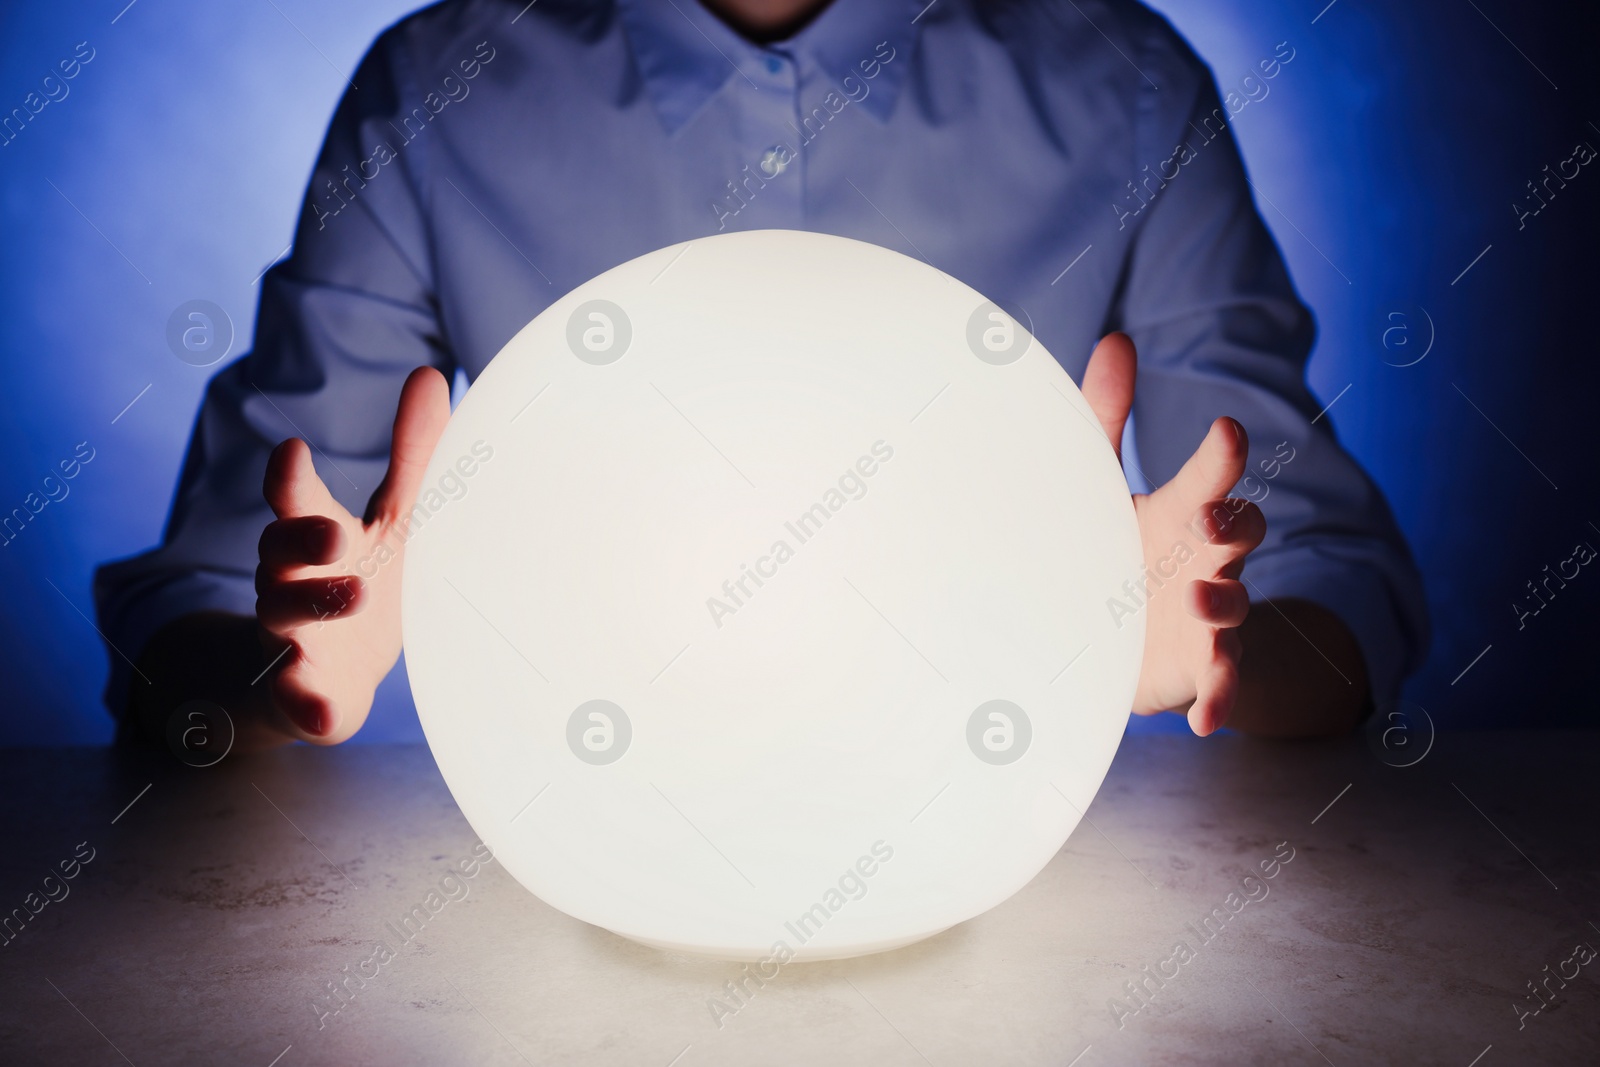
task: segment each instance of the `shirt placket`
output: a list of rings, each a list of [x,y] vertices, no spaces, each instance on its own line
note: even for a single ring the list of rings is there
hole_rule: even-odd
[[[738,79],[739,141],[745,161],[731,183],[727,193],[743,203],[738,215],[739,229],[781,228],[801,229],[804,171],[792,127],[798,112],[800,77],[794,58],[774,50],[763,50],[739,67],[746,78]]]

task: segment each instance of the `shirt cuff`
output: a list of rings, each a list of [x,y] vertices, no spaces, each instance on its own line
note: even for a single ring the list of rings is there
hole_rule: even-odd
[[[235,573],[216,571],[190,571],[151,575],[130,587],[106,580],[118,563],[101,569],[96,578],[98,608],[103,636],[107,641],[110,669],[103,700],[119,725],[119,735],[125,721],[131,686],[145,683],[136,676],[134,666],[152,637],[171,622],[188,614],[212,611],[254,616],[256,597],[252,578]],[[114,596],[105,592],[116,585]]]
[[[1372,701],[1369,709],[1387,706],[1398,700],[1402,681],[1418,665],[1423,641],[1420,620],[1406,620],[1381,566],[1369,560],[1351,560],[1342,554],[1338,545],[1303,544],[1262,557],[1249,556],[1244,575],[1253,601],[1294,598],[1314,602],[1333,612],[1351,630],[1364,657]]]

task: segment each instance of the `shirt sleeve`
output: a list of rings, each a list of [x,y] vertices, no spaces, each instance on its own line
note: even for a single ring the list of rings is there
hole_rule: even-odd
[[[403,56],[386,34],[365,57],[335,113],[311,178],[290,257],[263,276],[253,351],[222,369],[209,383],[194,427],[162,544],[147,553],[99,567],[93,584],[100,625],[110,647],[111,673],[105,696],[108,705],[119,718],[126,705],[135,661],[154,632],[180,616],[205,610],[254,615],[254,575],[260,532],[274,518],[262,495],[266,458],[278,442],[295,435],[309,442],[317,472],[340,503],[359,516],[386,470],[393,418],[405,376],[420,364],[451,372],[451,361],[439,327],[422,202],[422,144],[406,146],[395,130],[407,105],[417,103],[403,86]]]
[[[1129,332],[1141,354],[1132,429],[1142,473],[1153,486],[1171,479],[1218,415],[1232,415],[1245,426],[1252,442],[1249,466],[1234,494],[1256,500],[1269,522],[1265,541],[1248,559],[1243,575],[1252,599],[1301,598],[1326,606],[1350,628],[1364,655],[1374,701],[1379,706],[1396,698],[1403,677],[1418,665],[1428,641],[1428,621],[1420,576],[1381,492],[1339,442],[1306,381],[1306,367],[1316,331],[1311,314],[1297,297],[1280,253],[1255,206],[1250,184],[1229,126],[1233,118],[1205,73],[1181,114],[1171,114],[1145,142],[1151,154],[1134,240],[1110,326]]]

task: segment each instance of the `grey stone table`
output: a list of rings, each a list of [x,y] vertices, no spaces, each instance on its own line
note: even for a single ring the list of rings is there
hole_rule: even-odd
[[[423,747],[349,746],[332,751],[299,747],[197,770],[163,757],[82,750],[0,752],[6,836],[0,867],[0,909],[9,916],[0,953],[0,1061],[9,1064],[618,1064],[687,1067],[703,1064],[1427,1064],[1600,1063],[1600,886],[1595,790],[1600,734],[1441,734],[1424,760],[1406,769],[1385,765],[1361,739],[1325,744],[1282,744],[1146,733],[1129,735],[1085,821],[1047,868],[1007,904],[928,941],[877,957],[790,966],[738,1003],[724,988],[741,967],[648,950],[558,913],[527,893],[497,865],[473,860],[474,839]]]

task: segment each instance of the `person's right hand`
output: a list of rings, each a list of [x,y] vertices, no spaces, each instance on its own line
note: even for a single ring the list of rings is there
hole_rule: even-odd
[[[268,675],[260,684],[269,686],[276,728],[292,737],[324,745],[346,741],[364,724],[378,684],[395,665],[401,650],[400,593],[406,527],[428,463],[450,415],[448,384],[438,371],[424,366],[412,372],[403,388],[394,424],[389,470],[359,519],[336,501],[314,469],[308,444],[295,437],[282,442],[271,454],[264,479],[264,494],[276,517],[260,538],[256,612]]]

